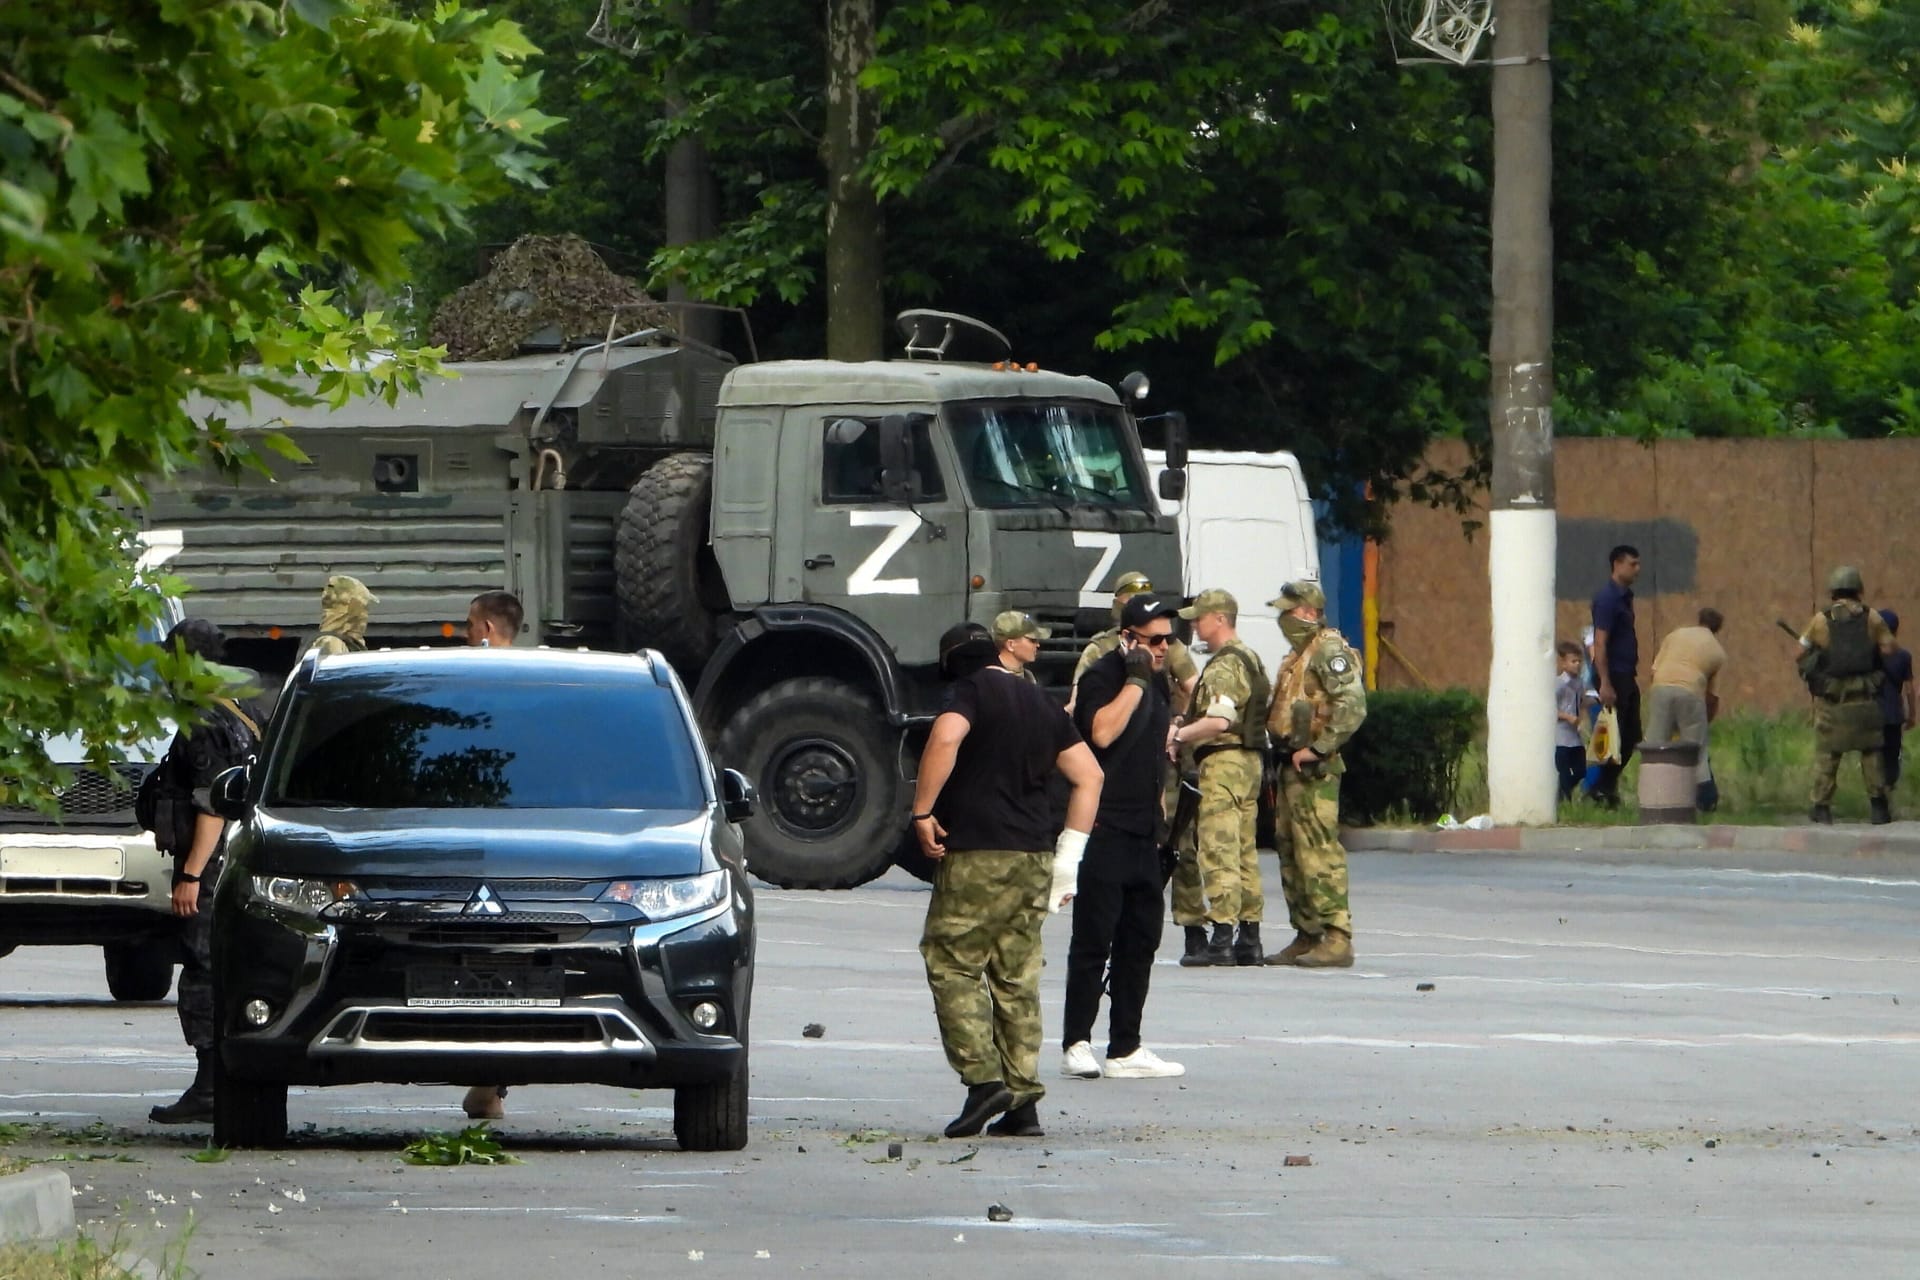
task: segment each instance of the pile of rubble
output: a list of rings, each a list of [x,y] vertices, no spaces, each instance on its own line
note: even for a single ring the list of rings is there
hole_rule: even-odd
[[[605,339],[611,322],[615,336],[649,327],[672,328],[671,312],[648,295],[636,281],[613,272],[587,242],[576,236],[528,236],[521,238],[495,256],[486,275],[448,296],[434,312],[430,341],[447,348],[447,358],[455,361],[502,359],[516,354],[524,346],[559,348]]]

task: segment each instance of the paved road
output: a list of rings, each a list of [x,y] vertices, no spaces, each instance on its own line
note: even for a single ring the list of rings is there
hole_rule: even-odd
[[[682,1154],[673,1148],[665,1096],[557,1086],[514,1091],[507,1140],[521,1166],[432,1170],[401,1165],[397,1150],[420,1130],[458,1127],[457,1089],[365,1087],[294,1095],[292,1124],[314,1127],[292,1151],[188,1162],[205,1135],[154,1131],[143,1113],[178,1090],[189,1068],[169,1006],[115,1006],[101,998],[96,953],[24,950],[0,963],[0,1121],[40,1121],[13,1150],[69,1158],[82,1219],[126,1221],[141,1240],[177,1235],[189,1208],[199,1218],[188,1259],[207,1277],[554,1277],[814,1272],[830,1275],[1164,1275],[1186,1260],[1213,1277],[1335,1273],[1374,1276],[1796,1275],[1811,1266],[1851,1277],[1911,1275],[1919,1252],[1920,861],[1696,866],[1507,857],[1364,855],[1356,859],[1360,963],[1347,973],[1157,969],[1147,1028],[1154,1046],[1191,1068],[1181,1082],[1061,1081],[1049,1045],[1045,1140],[936,1141],[961,1092],[939,1054],[915,945],[925,891],[898,874],[854,893],[762,893],[752,1147],[736,1156]],[[1047,1026],[1056,1032],[1067,920],[1048,923]],[[877,1129],[904,1141],[905,1159],[886,1163],[884,1143],[853,1140]],[[1004,1226],[985,1219],[996,1201],[1016,1215]]]

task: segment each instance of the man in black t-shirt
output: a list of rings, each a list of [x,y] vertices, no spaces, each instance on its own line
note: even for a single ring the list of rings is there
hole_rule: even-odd
[[[1184,1075],[1183,1065],[1163,1061],[1140,1043],[1140,1026],[1154,955],[1160,941],[1165,909],[1158,843],[1167,740],[1171,719],[1166,673],[1177,603],[1142,594],[1132,597],[1123,608],[1117,647],[1095,661],[1079,681],[1075,726],[1089,743],[1105,775],[1094,828],[1078,870],[1065,997],[1063,1075],[1096,1079],[1104,1073],[1089,1044],[1104,977],[1110,970],[1109,1034],[1104,1074],[1112,1078],[1162,1078]]]
[[[968,1088],[963,1108],[945,1130],[947,1137],[972,1137],[1003,1111],[991,1132],[1001,1136],[1042,1136],[1036,1107],[1045,1090],[1037,1078],[1042,1031],[1038,998],[1042,915],[1069,900],[1099,800],[1101,769],[1061,708],[1022,674],[1048,631],[1017,611],[996,617],[989,636],[998,658],[954,683],[950,703],[935,721],[920,762],[913,806],[913,829],[925,855],[937,863],[921,946],[947,1060]],[[1057,768],[1073,786],[1064,830],[1055,838],[1046,782]],[[980,641],[964,624],[942,637],[942,667],[951,672]]]

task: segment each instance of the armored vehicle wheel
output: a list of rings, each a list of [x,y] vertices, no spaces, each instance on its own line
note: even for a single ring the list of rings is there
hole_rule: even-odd
[[[884,714],[869,695],[829,678],[798,678],[780,682],[745,703],[720,730],[717,753],[724,763],[743,772],[757,788],[762,808],[755,820],[743,826],[749,872],[784,888],[835,889],[860,885],[882,874],[892,861],[908,797],[896,763]]]
[[[109,991],[116,1001],[156,1001],[164,999],[171,988],[173,980],[172,951],[166,943],[149,941],[109,944],[104,948],[105,974]]]
[[[743,1053],[737,1068],[726,1081],[676,1088],[674,1092],[674,1134],[684,1151],[732,1151],[744,1149],[748,1142],[749,1112],[749,1074],[747,1057]]]
[[[717,641],[717,622],[731,604],[708,540],[712,461],[707,454],[681,453],[664,458],[648,469],[634,485],[618,521],[615,546],[616,592],[621,643],[631,648],[654,647],[689,678],[711,656]]]

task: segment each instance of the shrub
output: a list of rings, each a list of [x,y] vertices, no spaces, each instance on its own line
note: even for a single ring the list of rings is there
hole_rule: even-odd
[[[1347,767],[1341,788],[1341,818],[1350,825],[1368,825],[1395,812],[1418,822],[1432,822],[1451,808],[1459,785],[1462,760],[1484,725],[1485,702],[1465,689],[1375,691],[1368,695],[1368,717],[1343,752]]]

